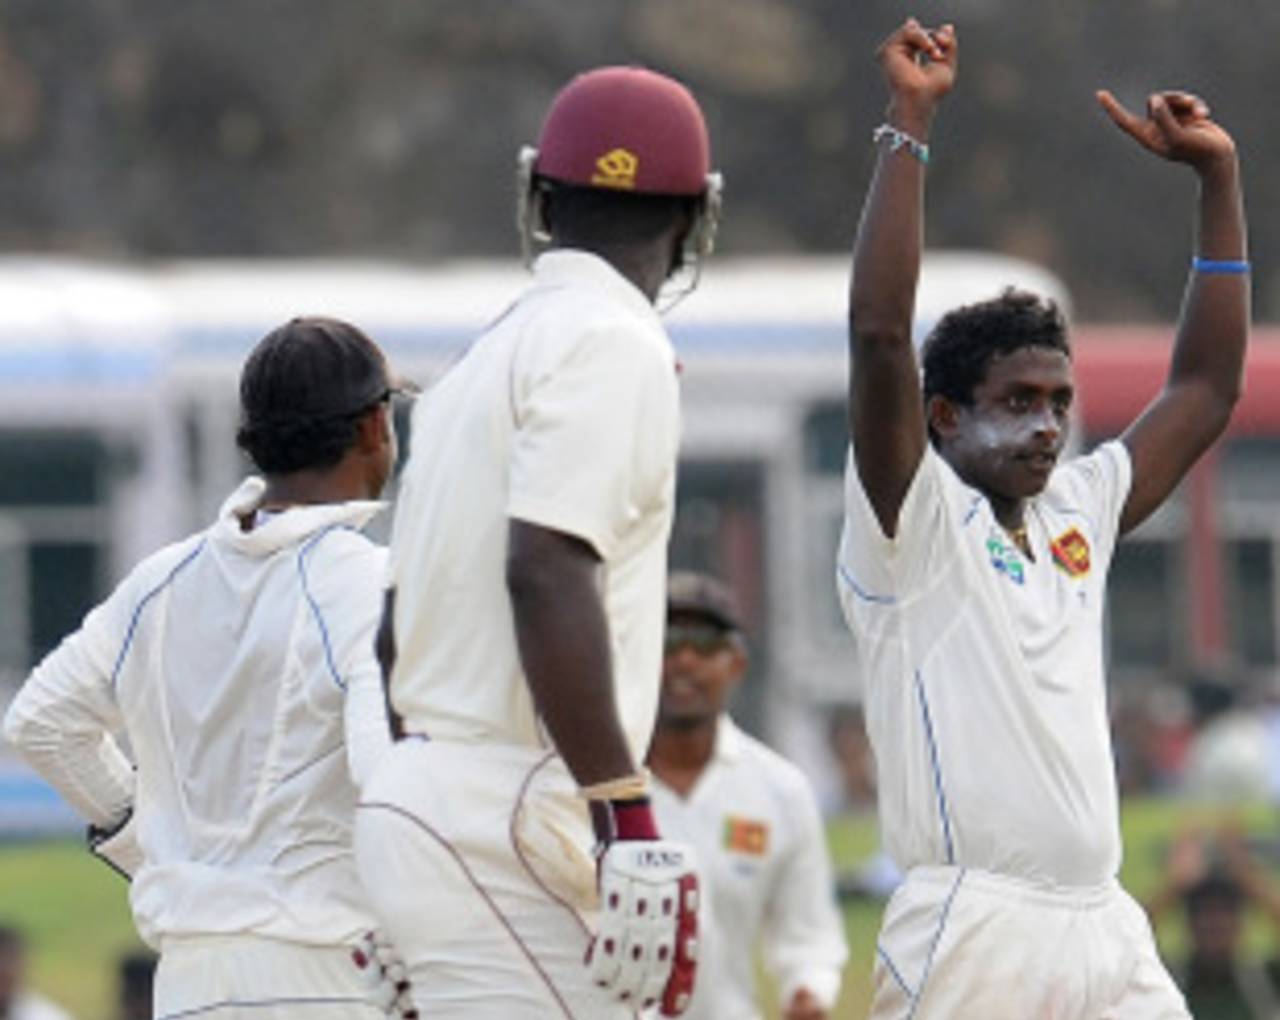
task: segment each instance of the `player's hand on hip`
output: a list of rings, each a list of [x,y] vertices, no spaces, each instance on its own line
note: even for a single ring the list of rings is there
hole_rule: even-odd
[[[1148,97],[1145,116],[1141,117],[1130,111],[1107,90],[1097,92],[1098,102],[1116,125],[1146,149],[1167,160],[1185,163],[1204,174],[1221,165],[1234,163],[1236,156],[1235,144],[1231,135],[1211,118],[1208,105],[1199,96],[1183,91],[1166,91],[1154,93]]]
[[[586,962],[592,980],[616,999],[644,1010],[658,1004],[662,1016],[675,1017],[685,1012],[693,993],[697,964],[697,917],[699,888],[694,855],[689,845],[660,838],[646,797],[632,801],[592,805],[609,812],[611,822],[608,833],[599,833],[603,849],[598,858],[600,905],[598,932],[587,949]]]
[[[934,30],[924,27],[914,18],[909,18],[882,43],[876,54],[891,92],[894,106],[905,105],[918,112],[930,114],[936,105],[953,87],[957,71],[958,43],[954,27],[948,23]]]
[[[89,824],[86,834],[86,840],[89,851],[130,882],[146,861],[138,839],[138,825],[133,811],[130,807],[114,825],[104,828]]]
[[[368,998],[378,1006],[386,1016],[395,1020],[417,1020],[419,1014],[413,1004],[407,968],[389,939],[380,932],[372,931],[365,934],[351,953],[352,959],[360,974]]]

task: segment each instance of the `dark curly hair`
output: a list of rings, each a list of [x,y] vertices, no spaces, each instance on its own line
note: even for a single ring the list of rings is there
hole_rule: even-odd
[[[386,359],[375,343],[356,327],[336,319],[311,317],[294,319],[272,331],[259,342],[245,363],[240,382],[241,422],[235,440],[262,472],[271,475],[329,468],[337,464],[356,440],[358,419],[391,395]]]
[[[944,315],[927,337],[922,349],[924,397],[941,396],[958,405],[972,405],[975,388],[984,380],[991,361],[1026,347],[1041,347],[1059,351],[1070,360],[1071,354],[1064,317],[1054,301],[1009,287],[996,298],[956,308]]]

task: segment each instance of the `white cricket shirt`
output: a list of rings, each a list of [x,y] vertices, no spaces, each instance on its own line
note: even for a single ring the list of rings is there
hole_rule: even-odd
[[[705,895],[701,923],[698,981],[685,1020],[756,1020],[763,1016],[756,993],[755,950],[761,946],[766,967],[777,983],[783,1008],[803,985],[829,1010],[836,1000],[847,952],[841,917],[835,905],[832,869],[815,795],[800,770],[722,716],[718,726],[714,756],[685,798],[654,777],[652,798],[663,836],[694,845]]]
[[[642,761],[651,735],[660,685],[667,546],[672,519],[679,426],[678,389],[674,354],[658,316],[646,297],[602,259],[583,251],[557,250],[538,258],[532,285],[414,408],[410,459],[402,475],[390,552],[388,582],[396,587],[395,629],[398,651],[391,697],[408,730],[447,740],[547,747],[520,662],[504,571],[511,518],[580,537],[601,556],[600,587],[609,626],[618,710],[634,758]]]
[[[251,477],[227,500],[214,526],[147,558],[32,673],[5,717],[4,735],[87,819],[109,825],[132,803],[145,863],[131,882],[130,897],[139,932],[154,947],[170,936],[249,933],[310,944],[336,944],[355,939],[371,926],[354,867],[350,841],[357,785],[390,743],[373,640],[380,609],[385,552],[357,531],[384,504],[365,502],[294,507],[242,532],[237,514],[257,506],[264,483]],[[129,747],[134,770],[115,737]]]
[[[885,538],[862,487],[851,454],[846,473],[846,517],[838,558],[838,583],[845,616],[855,638],[858,675],[864,686],[866,720],[878,767],[880,820],[886,848],[903,870],[928,863],[974,867],[1049,885],[1095,885],[1116,876],[1121,858],[1117,792],[1105,694],[1103,627],[1106,578],[1131,480],[1131,460],[1122,442],[1114,441],[1056,468],[1043,492],[1027,504],[1025,520],[1035,559],[1027,559],[997,522],[985,497],[965,484],[930,446],[926,451],[901,508],[895,539]]]

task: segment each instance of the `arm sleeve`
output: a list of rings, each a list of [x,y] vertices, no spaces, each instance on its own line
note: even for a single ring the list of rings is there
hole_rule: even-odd
[[[603,559],[612,558],[629,526],[667,496],[673,478],[679,428],[678,390],[672,353],[627,322],[596,325],[563,344],[533,344],[537,352],[518,360],[512,385],[516,425],[509,479],[508,517],[577,536],[591,544]]]
[[[134,780],[132,766],[112,735],[124,729],[113,686],[114,663],[125,643],[133,612],[128,580],[108,600],[88,614],[80,629],[68,637],[34,669],[4,716],[3,737],[87,820],[101,827],[112,827],[122,818],[133,802]]]
[[[1102,443],[1088,455],[1076,458],[1066,464],[1054,479],[1059,498],[1088,517],[1095,543],[1094,554],[1102,565],[1108,563],[1119,537],[1119,523],[1132,486],[1132,462],[1128,449],[1120,439]]]
[[[817,802],[807,783],[801,782],[791,794],[793,841],[784,864],[772,888],[766,911],[763,946],[765,966],[777,981],[784,1009],[799,988],[807,988],[826,1010],[832,1008],[838,996],[842,970],[848,956],[842,918],[835,903],[833,873]]]
[[[876,607],[891,605],[913,598],[940,580],[950,562],[955,559],[958,544],[952,535],[981,496],[964,485],[932,448],[927,446],[901,505],[894,537],[886,536],[876,517],[858,474],[854,453],[850,446],[845,473],[844,519],[837,555],[837,582],[842,610],[855,634],[861,614]]]
[[[363,786],[391,745],[390,731],[382,685],[381,670],[375,654],[375,639],[382,609],[387,552],[360,535],[340,532],[320,545],[316,561],[311,566],[313,592],[341,684],[344,688],[343,721],[349,774],[358,789]]]

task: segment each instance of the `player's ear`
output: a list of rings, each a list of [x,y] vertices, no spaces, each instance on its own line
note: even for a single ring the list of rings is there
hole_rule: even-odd
[[[731,670],[735,684],[740,681],[746,672],[748,663],[748,656],[745,642],[740,634],[734,632],[729,647],[732,658]]]
[[[357,423],[356,445],[364,453],[376,453],[391,441],[392,424],[385,404],[379,403],[361,416]]]
[[[928,400],[926,406],[926,416],[930,430],[941,439],[945,440],[954,434],[957,428],[957,421],[958,417],[956,405],[946,398],[939,395],[933,395]]]

